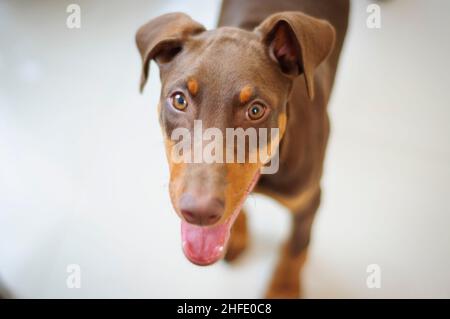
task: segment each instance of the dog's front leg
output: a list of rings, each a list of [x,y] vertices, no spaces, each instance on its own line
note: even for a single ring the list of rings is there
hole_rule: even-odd
[[[320,204],[320,188],[318,191],[305,206],[301,210],[293,211],[292,222],[292,232],[286,243],[282,246],[281,255],[277,264],[268,289],[266,293],[266,298],[297,298],[301,297],[301,271],[306,260],[308,247],[310,239],[311,229],[315,214]]]

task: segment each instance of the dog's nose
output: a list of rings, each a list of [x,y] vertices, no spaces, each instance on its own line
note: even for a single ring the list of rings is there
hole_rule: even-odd
[[[216,197],[205,194],[201,195],[193,195],[189,193],[184,193],[180,198],[179,204],[179,208],[181,213],[187,222],[198,225],[206,226],[207,225],[211,225],[215,223],[220,219],[224,212],[224,201]]]

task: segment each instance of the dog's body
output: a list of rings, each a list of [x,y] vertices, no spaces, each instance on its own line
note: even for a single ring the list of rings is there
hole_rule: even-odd
[[[153,20],[138,31],[137,41],[143,60],[143,75],[141,86],[146,82],[149,59],[155,59],[160,67],[163,84],[160,107],[160,116],[168,153],[174,146],[168,139],[176,126],[192,128],[193,119],[201,119],[210,127],[276,127],[280,128],[279,157],[279,171],[272,175],[262,175],[258,180],[260,168],[265,164],[174,164],[172,157],[168,155],[171,177],[171,197],[176,211],[183,218],[185,255],[196,264],[210,264],[224,254],[211,249],[228,244],[225,259],[231,261],[239,255],[247,245],[248,238],[244,211],[239,214],[242,202],[253,186],[255,191],[272,197],[288,208],[293,214],[293,227],[291,235],[282,250],[281,257],[267,293],[266,297],[298,297],[300,293],[300,271],[305,260],[313,219],[320,202],[320,182],[329,131],[327,107],[347,27],[349,8],[349,0],[246,0],[224,0],[217,31],[205,31],[203,27],[186,16],[167,15]],[[252,112],[263,112],[261,118],[249,120],[247,111],[245,120],[240,116],[239,105],[252,107]],[[176,89],[171,88],[181,79],[186,83]],[[228,61],[220,68],[216,67],[221,59]],[[232,227],[231,235],[216,235],[228,231]],[[174,112],[173,103],[177,110],[184,113]],[[212,195],[205,198],[205,191]],[[187,109],[188,102],[193,110]]]
[[[276,175],[263,175],[255,188],[255,191],[271,196],[289,209],[293,214],[293,228],[291,236],[283,250],[277,268],[267,295],[277,297],[294,297],[298,295],[298,288],[300,269],[305,259],[314,215],[319,206],[320,200],[320,183],[325,153],[329,132],[329,122],[326,110],[333,84],[339,57],[347,29],[349,6],[349,1],[291,0],[286,1],[260,0],[241,1],[237,0],[224,0],[218,26],[226,26],[230,25],[251,30],[273,13],[285,11],[301,11],[312,16],[329,21],[334,27],[336,31],[336,40],[334,49],[327,59],[315,70],[315,100],[309,100],[304,80],[300,77],[295,80],[292,95],[289,101],[287,110],[288,116],[286,132],[280,145],[280,169]]]

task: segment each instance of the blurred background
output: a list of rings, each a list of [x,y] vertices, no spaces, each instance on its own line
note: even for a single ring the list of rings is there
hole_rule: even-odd
[[[0,5],[0,280],[2,289],[19,298],[77,298],[81,297],[168,298],[254,298],[262,296],[289,225],[288,213],[270,199],[253,195],[246,202],[250,215],[251,247],[233,266],[221,262],[205,269],[188,263],[181,250],[179,219],[172,210],[167,191],[168,171],[156,111],[160,88],[158,70],[154,64],[145,94],[139,95],[140,58],[134,43],[134,34],[138,27],[152,18],[165,12],[184,11],[209,28],[215,27],[220,7],[220,0],[72,1],[25,1],[1,0]],[[314,227],[309,259],[304,272],[305,296],[309,298],[411,298],[450,297],[450,124],[450,61],[450,2],[443,0],[381,1],[381,29],[371,29],[366,26],[368,1],[352,1],[350,25],[330,106],[332,129],[323,182],[324,198]],[[78,3],[81,9],[81,29],[70,29],[66,27],[67,5]],[[78,264],[81,270],[81,288],[69,289],[66,284],[69,264]],[[369,289],[366,284],[369,264],[378,264],[381,270],[381,288]]]

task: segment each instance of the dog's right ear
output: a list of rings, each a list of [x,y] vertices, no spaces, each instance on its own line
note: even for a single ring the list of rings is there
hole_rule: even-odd
[[[182,50],[183,44],[189,36],[197,34],[206,30],[203,26],[184,13],[169,13],[153,19],[138,29],[136,36],[136,43],[142,58],[142,71],[140,83],[140,91],[142,92],[148,77],[150,61],[154,58],[157,63],[167,63]]]

